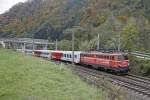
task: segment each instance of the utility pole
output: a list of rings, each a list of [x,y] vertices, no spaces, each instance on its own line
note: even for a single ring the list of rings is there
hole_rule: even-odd
[[[74,40],[75,42],[74,32],[72,32],[72,65],[74,65]]]
[[[33,52],[35,49],[34,42],[34,38],[33,37],[32,46]]]
[[[100,35],[98,34],[97,46],[97,52],[100,48]]]
[[[23,53],[27,52],[26,51],[26,43],[23,43]]]
[[[55,48],[56,52],[58,49],[58,40],[56,38]]]
[[[120,52],[121,42],[121,33],[119,31],[118,38],[118,52]]]
[[[34,38],[34,34],[32,34],[32,40],[33,38],[32,44],[32,48],[34,52],[35,49]]]

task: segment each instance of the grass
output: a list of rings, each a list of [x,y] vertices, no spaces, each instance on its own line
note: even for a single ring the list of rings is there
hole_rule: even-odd
[[[72,74],[70,70],[66,69],[62,70],[60,70],[59,66],[58,66],[53,63],[49,61],[46,61],[42,59],[29,56],[28,56],[8,50],[0,49],[0,100],[103,100],[104,95],[103,97],[104,92],[101,92],[103,91],[92,86],[90,86],[80,80],[80,78]]]

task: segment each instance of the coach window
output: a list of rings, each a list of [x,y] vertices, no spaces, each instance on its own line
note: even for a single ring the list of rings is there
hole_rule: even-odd
[[[72,58],[71,54],[70,53],[70,58]]]
[[[100,58],[102,58],[102,55],[100,55]]]
[[[107,59],[109,59],[109,56],[107,56]]]
[[[107,56],[107,59],[109,59],[109,56]]]
[[[103,59],[105,59],[105,56],[103,56]]]
[[[116,57],[115,55],[115,61],[119,60],[118,59],[117,55]]]
[[[77,58],[77,55],[75,55],[75,58]]]
[[[109,59],[112,60],[112,56],[109,56]]]
[[[106,59],[106,56],[104,56],[104,59]]]
[[[109,60],[111,60],[111,56],[109,56]]]
[[[107,59],[108,59],[108,56],[104,57]]]
[[[106,57],[107,56],[103,56],[104,60]]]
[[[109,59],[109,56],[106,56],[106,59]]]

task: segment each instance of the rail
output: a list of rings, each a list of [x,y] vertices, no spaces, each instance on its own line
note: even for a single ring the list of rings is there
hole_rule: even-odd
[[[80,73],[80,76],[83,77],[88,77],[86,78],[90,81],[93,81],[94,84],[99,86],[100,84],[101,86],[101,79],[99,78],[102,78],[114,84],[115,85],[117,85],[125,88],[135,92],[136,93],[142,96],[143,97],[147,96],[145,97],[150,98],[150,81],[146,79],[133,76],[127,76],[129,75],[124,76],[120,76],[114,75],[108,73],[104,73],[100,71],[93,69],[80,66],[76,66],[75,65],[74,70],[78,72],[76,73]],[[141,99],[144,100],[150,100],[148,99]],[[91,77],[92,75],[93,77],[93,78]]]

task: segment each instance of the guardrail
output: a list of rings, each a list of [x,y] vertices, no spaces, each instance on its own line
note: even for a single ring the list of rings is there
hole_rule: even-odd
[[[146,53],[139,51],[134,51],[136,52],[131,52],[131,54],[139,58],[144,58],[142,59],[150,60],[150,53]]]
[[[40,44],[44,44],[53,45],[56,43],[50,42],[47,40],[43,39],[39,39],[25,38],[0,38],[0,41],[6,42],[17,43],[27,43],[31,44],[29,43]]]

